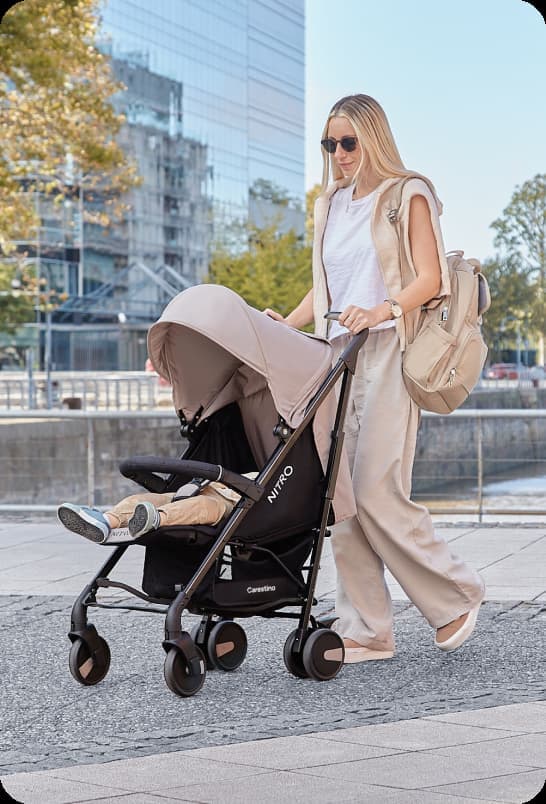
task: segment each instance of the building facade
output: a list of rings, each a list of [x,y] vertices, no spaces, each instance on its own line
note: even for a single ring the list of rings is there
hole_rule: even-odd
[[[152,5],[146,0],[105,0],[102,15],[103,47],[117,60],[137,60],[152,73],[179,83],[182,89],[180,131],[184,137],[206,146],[210,173],[210,189],[216,223],[227,217],[245,216],[248,212],[249,190],[257,181],[269,181],[284,189],[289,197],[304,204],[304,0],[157,0]]]
[[[51,248],[42,268],[50,286],[69,292],[71,299],[53,314],[52,365],[53,369],[143,369],[146,354],[145,331],[175,293],[206,278],[211,247],[233,221],[252,219],[261,226],[281,214],[280,228],[304,229],[304,0],[154,0],[103,0],[98,47],[111,58],[114,75],[127,88],[113,99],[116,108],[127,116],[119,140],[136,163],[142,182],[128,198],[131,208],[124,223],[106,230],[85,221],[85,210],[99,203],[74,176],[73,200],[62,213],[68,220],[44,220],[40,237],[55,229]],[[285,200],[279,207],[270,201],[279,193]],[[41,333],[42,363],[45,333]]]

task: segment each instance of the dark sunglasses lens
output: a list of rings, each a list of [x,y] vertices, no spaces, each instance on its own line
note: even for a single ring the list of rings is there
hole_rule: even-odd
[[[342,147],[346,152],[350,152],[354,151],[356,147],[357,141],[356,137],[349,136],[351,137],[345,137],[341,138],[340,142]]]
[[[321,144],[327,153],[331,154],[335,153],[336,148],[338,143],[332,138],[328,138],[321,141]]]

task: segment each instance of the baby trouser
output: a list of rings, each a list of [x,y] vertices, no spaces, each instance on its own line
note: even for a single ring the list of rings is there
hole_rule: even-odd
[[[140,493],[126,497],[106,513],[117,518],[115,526],[121,528],[127,527],[128,523],[134,512],[136,505],[141,502],[150,502],[163,514],[161,518],[161,526],[206,524],[204,525],[215,525],[231,512],[240,495],[218,483],[212,483],[203,488],[197,495],[189,498],[172,501],[173,493]]]

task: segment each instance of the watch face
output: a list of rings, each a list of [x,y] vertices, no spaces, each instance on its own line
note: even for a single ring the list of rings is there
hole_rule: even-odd
[[[403,314],[403,312],[401,308],[397,303],[393,302],[391,304],[391,308],[392,314],[395,319],[401,318]]]

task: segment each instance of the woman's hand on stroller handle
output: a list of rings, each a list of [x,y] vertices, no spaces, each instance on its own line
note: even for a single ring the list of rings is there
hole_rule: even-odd
[[[341,315],[341,311],[332,311],[330,310],[324,314],[324,318],[328,320],[338,320],[340,315]]]

